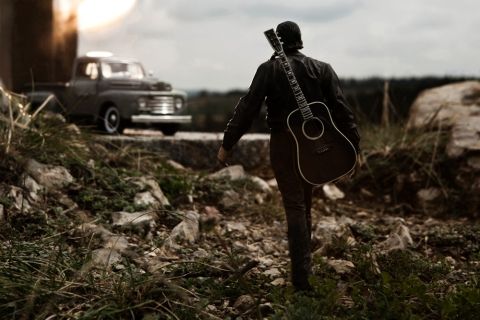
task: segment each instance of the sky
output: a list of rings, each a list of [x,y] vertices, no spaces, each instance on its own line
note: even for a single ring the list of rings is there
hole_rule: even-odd
[[[79,31],[79,54],[95,50],[110,51],[119,56],[137,59],[160,80],[170,82],[176,88],[187,90],[203,89],[221,91],[235,89],[246,89],[250,84],[257,67],[271,56],[272,50],[263,34],[267,30],[286,20],[294,21],[301,27],[304,46],[303,53],[316,59],[330,63],[341,78],[364,78],[374,76],[395,77],[432,75],[441,76],[447,75],[480,76],[480,1],[475,0],[251,0],[138,0],[132,11],[108,27]]]

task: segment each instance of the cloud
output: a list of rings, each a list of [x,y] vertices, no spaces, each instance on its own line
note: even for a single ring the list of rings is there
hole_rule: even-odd
[[[293,2],[283,3],[285,4],[260,2],[247,6],[243,12],[253,17],[271,17],[275,18],[280,17],[291,17],[291,19],[306,22],[314,22],[318,23],[331,21],[343,18],[348,16],[362,5],[362,1],[354,0],[349,1],[330,2],[313,3],[308,5],[304,5]]]
[[[80,52],[95,50],[109,50],[120,55],[135,57],[164,80],[173,82],[174,86],[186,89],[204,88],[217,89],[246,88],[250,83],[257,66],[269,57],[271,50],[263,35],[263,31],[285,20],[295,20],[301,27],[305,46],[304,53],[332,64],[340,77],[366,77],[374,75],[394,76],[464,74],[480,74],[477,55],[480,42],[480,20],[477,16],[480,9],[480,3],[476,0],[408,0],[396,1],[374,0],[221,0],[203,0],[193,4],[186,0],[141,0],[133,12],[115,27],[101,31],[80,34]]]

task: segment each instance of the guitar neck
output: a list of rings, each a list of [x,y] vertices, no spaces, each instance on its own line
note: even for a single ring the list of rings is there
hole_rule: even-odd
[[[294,74],[290,64],[286,55],[282,50],[281,52],[277,52],[279,58],[284,71],[288,79],[291,90],[292,89],[298,108],[301,112],[304,118],[305,119],[309,119],[312,115],[306,99]]]

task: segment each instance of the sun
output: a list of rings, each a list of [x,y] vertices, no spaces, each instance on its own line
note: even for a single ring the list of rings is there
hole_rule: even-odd
[[[83,31],[89,31],[103,28],[117,21],[123,17],[133,9],[137,1],[135,0],[54,0],[56,10],[60,13],[60,17],[65,20],[75,11],[78,30]]]
[[[78,18],[78,27],[81,31],[101,28],[113,23],[121,18],[131,11],[135,5],[136,0],[81,0],[79,3],[77,20]]]

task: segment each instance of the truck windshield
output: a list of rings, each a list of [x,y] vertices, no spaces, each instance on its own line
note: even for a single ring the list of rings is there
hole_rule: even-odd
[[[144,71],[142,66],[138,63],[114,62],[101,62],[102,76],[105,78],[120,78],[137,79],[141,79],[145,77]]]

